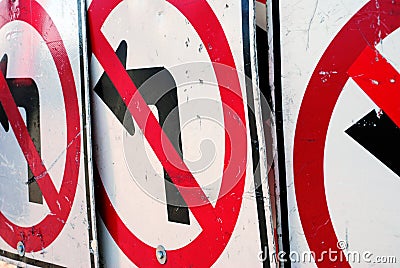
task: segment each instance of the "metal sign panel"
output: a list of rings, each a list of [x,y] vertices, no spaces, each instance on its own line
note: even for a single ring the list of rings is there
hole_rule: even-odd
[[[246,1],[139,1],[135,0],[106,2],[94,0],[87,3],[93,55],[91,69],[93,100],[95,174],[97,178],[96,198],[99,217],[100,248],[103,265],[111,267],[165,265],[170,267],[246,265],[257,266],[268,265],[268,248],[273,246],[268,193],[265,147],[262,132],[259,91],[255,85],[253,11],[253,3]]]
[[[87,101],[86,87],[87,81],[87,67],[84,55],[85,54],[83,10],[79,1],[62,2],[54,4],[46,1],[21,0],[19,1],[0,1],[0,58],[0,175],[0,259],[20,265],[26,264],[43,267],[52,266],[57,267],[96,266],[96,249],[90,246],[95,237],[92,208],[93,200],[89,161],[90,145],[86,142],[88,131],[87,107],[83,104]]]
[[[289,259],[307,266],[330,267],[337,265],[341,267],[373,267],[385,264],[389,267],[397,267],[400,260],[399,250],[400,242],[398,228],[400,221],[396,199],[400,187],[398,159],[395,154],[398,147],[399,119],[399,69],[400,59],[396,51],[400,37],[399,26],[400,4],[394,1],[380,0],[376,1],[344,1],[333,4],[329,1],[304,1],[295,5],[289,1],[281,1],[281,26],[283,123],[285,138],[285,146],[291,243]]]

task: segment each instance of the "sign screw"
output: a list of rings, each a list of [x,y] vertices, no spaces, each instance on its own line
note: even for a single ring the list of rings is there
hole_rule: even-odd
[[[156,252],[156,257],[159,263],[161,264],[165,264],[167,259],[167,256],[165,248],[161,245],[159,245],[158,247],[157,245]]]
[[[24,257],[25,253],[25,247],[22,241],[19,241],[17,244],[17,250],[18,254],[20,257]]]

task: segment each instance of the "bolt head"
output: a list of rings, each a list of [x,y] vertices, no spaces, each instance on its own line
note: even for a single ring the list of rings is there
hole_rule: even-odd
[[[157,256],[158,259],[163,259],[164,257],[164,252],[162,251],[157,251],[156,255],[157,253]]]
[[[17,251],[19,256],[22,257],[25,255],[25,247],[22,241],[19,241],[17,244]]]
[[[165,264],[167,259],[167,254],[165,248],[161,245],[159,245],[156,249],[156,257],[159,263],[161,264]]]

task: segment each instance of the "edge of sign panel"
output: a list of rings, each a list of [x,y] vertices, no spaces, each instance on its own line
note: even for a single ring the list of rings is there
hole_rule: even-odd
[[[284,263],[278,263],[277,255],[283,247],[282,240],[282,222],[280,193],[279,170],[277,163],[277,156],[278,152],[275,116],[274,67],[274,61],[273,44],[274,40],[273,36],[272,3],[261,0],[256,0],[257,12],[257,56],[258,58],[257,65],[259,72],[259,85],[261,93],[264,99],[261,103],[262,116],[264,129],[264,134],[267,145],[267,164],[269,195],[271,208],[273,242],[271,247],[274,251],[270,253],[270,263],[278,267],[282,266]]]
[[[269,199],[268,179],[267,176],[268,172],[267,161],[266,144],[264,136],[264,130],[262,122],[261,99],[261,94],[259,86],[259,78],[257,66],[256,34],[255,1],[242,0],[242,31],[243,49],[244,71],[246,78],[246,99],[248,110],[249,132],[251,140],[253,169],[253,177],[255,188],[255,199],[257,210],[258,222],[260,241],[260,249],[263,254],[263,267],[270,267],[270,252],[274,249],[273,240],[273,232],[270,197]]]
[[[276,117],[275,116],[276,110],[275,97],[275,65],[274,36],[273,32],[275,31],[273,19],[273,7],[272,1],[267,3],[266,8],[267,16],[266,14],[267,23],[266,21],[268,44],[268,72],[269,88],[271,96],[270,97],[270,105],[271,113],[274,119],[273,125],[271,127],[271,150],[273,164],[269,168],[273,169],[272,173],[274,174],[275,189],[275,203],[274,205],[276,209],[276,232],[274,237],[276,244],[274,253],[276,254],[284,248],[285,239],[289,239],[284,237],[283,230],[287,224],[287,219],[282,213],[282,211],[287,212],[287,204],[285,195],[281,196],[280,189],[282,186],[280,183],[280,177],[278,159],[278,147],[277,140],[278,138]],[[279,260],[276,259],[277,267],[282,267],[284,263],[278,263]],[[281,200],[283,196],[284,200],[282,204]],[[286,224],[282,222],[286,220]]]
[[[276,158],[275,172],[276,180],[276,203],[278,211],[277,227],[278,237],[279,251],[290,252],[289,222],[287,190],[286,173],[286,161],[284,136],[283,125],[283,112],[282,107],[283,103],[282,96],[282,83],[281,79],[282,71],[281,59],[280,12],[280,0],[271,0],[267,5],[268,32],[270,45],[271,48],[269,52],[270,70],[270,84],[272,93],[273,113],[275,118],[274,149],[277,155]],[[279,267],[291,267],[291,263],[288,259],[288,254],[281,260],[279,260]]]
[[[87,9],[85,0],[77,0],[78,12],[79,39],[81,82],[82,105],[83,137],[84,144],[83,148],[84,154],[84,173],[86,174],[85,178],[87,211],[88,225],[90,229],[88,230],[90,251],[90,259],[91,267],[99,267],[99,261],[96,219],[95,200],[92,157],[92,143],[88,141],[92,141],[91,132],[91,121],[89,75],[89,62],[88,57],[89,53],[88,48],[87,25],[87,20],[86,11]]]

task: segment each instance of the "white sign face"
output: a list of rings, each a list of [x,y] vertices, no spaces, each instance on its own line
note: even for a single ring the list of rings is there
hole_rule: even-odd
[[[272,235],[269,208],[265,148],[262,132],[259,91],[255,86],[253,4],[246,1],[142,1],[134,0],[109,2],[94,0],[88,2],[88,17],[91,25],[92,61],[91,70],[93,94],[94,148],[96,186],[96,202],[99,218],[99,239],[103,265],[111,267],[147,267],[164,264],[170,267],[248,265],[254,267],[263,265],[263,251],[272,248]]]
[[[87,111],[84,104],[87,100],[86,84],[87,74],[85,70],[83,34],[84,25],[82,3],[71,1],[56,2],[19,0],[0,2],[0,88],[0,259],[22,266],[29,265],[44,267],[94,267],[96,262],[95,250],[91,249],[91,241],[96,240],[91,209],[94,200],[90,190],[93,186],[89,179],[90,168],[87,157],[90,153],[90,147],[86,141],[89,125],[86,117]]]
[[[400,59],[396,51],[400,40],[399,21],[400,4],[392,1],[347,1],[335,2],[329,1],[304,1],[295,5],[288,1],[281,2],[282,91],[287,181],[290,234],[290,258],[300,267],[331,267],[335,264],[341,267],[391,267],[397,267],[400,260],[399,250],[400,242],[400,217],[397,202],[400,185],[400,168],[398,160],[400,125],[398,106],[400,75]]]

